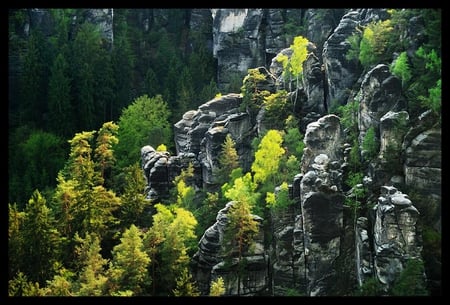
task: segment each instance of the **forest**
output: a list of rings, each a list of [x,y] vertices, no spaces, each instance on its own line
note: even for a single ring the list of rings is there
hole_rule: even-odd
[[[290,185],[304,165],[306,123],[302,123],[306,114],[301,105],[305,69],[311,50],[306,21],[285,23],[284,30],[289,56],[281,53],[275,58],[282,69],[279,86],[275,89],[266,84],[269,78],[261,67],[251,67],[245,76],[223,87],[218,84],[218,63],[212,51],[213,24],[191,26],[191,9],[145,10],[113,9],[113,23],[105,27],[105,21],[88,10],[89,9],[10,9],[8,15],[8,296],[214,296],[241,295],[241,281],[247,278],[247,254],[255,250],[255,241],[264,236],[263,248],[269,250],[275,239],[270,228],[274,215],[295,207]],[[401,82],[402,94],[408,102],[409,123],[401,122],[397,129],[407,131],[425,111],[430,113],[431,126],[441,129],[441,10],[417,10],[389,10],[389,18],[358,27],[345,41],[349,47],[344,57],[364,74],[380,63],[388,65],[391,73]],[[230,94],[238,94],[242,101],[236,110],[249,116],[249,121],[256,126],[263,108],[265,128],[251,133],[246,144],[228,134],[218,148],[215,167],[211,170],[214,182],[205,187],[199,187],[197,169],[192,162],[181,168],[169,183],[169,191],[154,199],[149,197],[149,179],[143,159],[143,147],[152,146],[156,155],[173,156],[177,154],[174,126],[190,111],[203,107],[205,103],[225,98]],[[380,150],[379,131],[369,127],[361,138],[358,127],[358,101],[356,94],[345,103],[329,102],[322,115],[337,115],[344,130],[350,149],[341,193],[350,194],[342,200],[355,227],[357,216],[363,216],[375,205],[378,194],[362,186],[368,165],[377,160]],[[407,260],[402,271],[386,290],[373,278],[358,286],[357,281],[344,289],[344,296],[391,295],[439,295],[440,286],[424,279],[423,274],[440,274],[431,262],[441,261],[441,232],[434,227],[436,210],[431,211],[422,203],[428,199],[411,191],[410,197],[420,212],[419,228],[423,248],[422,259]],[[229,287],[235,285],[223,277],[212,278],[207,291],[197,285],[192,262],[202,237],[219,219],[220,211],[226,208],[228,220],[220,252],[225,267],[237,274],[237,292],[231,293]],[[400,35],[406,31],[408,22],[418,16],[424,19],[426,38],[417,39],[413,48]],[[399,161],[402,155],[395,147],[387,147],[381,163],[392,177],[403,171]],[[284,290],[283,295],[304,296],[304,292],[298,287]],[[258,296],[278,295],[266,287]],[[249,152],[246,163],[242,159],[242,146]]]

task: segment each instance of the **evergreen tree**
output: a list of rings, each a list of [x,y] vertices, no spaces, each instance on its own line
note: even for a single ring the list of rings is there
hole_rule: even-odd
[[[71,102],[71,80],[68,71],[68,64],[63,54],[59,52],[54,61],[50,72],[51,74],[49,82],[49,97],[48,101],[49,115],[49,129],[56,134],[66,137],[73,134],[74,128],[73,124],[74,124],[73,110]]]
[[[109,102],[115,101],[110,108],[110,114],[111,120],[116,120],[120,115],[121,110],[129,105],[133,98],[132,92],[134,75],[135,63],[136,60],[132,50],[128,35],[128,27],[125,22],[124,22],[117,26],[120,28],[116,33],[114,41],[112,56],[112,63],[115,86],[115,90],[116,96]]]
[[[151,261],[151,260],[147,253],[145,252],[141,232],[135,225],[131,225],[122,235],[119,244],[115,246],[112,252],[113,257],[111,261],[108,276],[110,279],[110,293],[113,293],[131,291],[133,295],[142,295],[146,290],[146,286],[150,284],[151,277],[150,279],[147,269]]]
[[[138,162],[137,162],[125,169],[125,184],[124,191],[120,198],[122,203],[120,209],[120,215],[121,227],[129,228],[133,224],[139,227],[148,227],[151,222],[151,219],[146,219],[150,217],[150,213],[147,208],[150,206],[150,201],[145,198],[144,192],[146,184],[145,177],[141,168]]]
[[[232,201],[227,212],[227,217],[228,221],[225,229],[223,243],[223,253],[226,263],[231,264],[233,258],[237,258],[236,271],[238,279],[237,283],[238,289],[237,294],[240,295],[241,282],[245,269],[246,263],[245,254],[252,251],[254,239],[259,230],[258,224],[251,212],[251,206],[244,193],[242,193],[239,201]],[[238,193],[239,189],[235,189]]]
[[[16,204],[8,204],[8,279],[11,280],[19,273],[22,266],[24,262],[23,260],[24,256],[24,242],[21,229],[25,218],[25,212],[19,211]]]
[[[47,90],[49,70],[48,62],[50,62],[49,51],[49,47],[40,30],[32,30],[27,45],[27,50],[24,56],[23,63],[23,71],[21,75],[20,88],[21,96],[19,110],[19,125],[30,123],[38,128],[45,128],[45,116],[47,113]]]
[[[58,171],[63,167],[65,154],[66,154],[64,142],[62,138],[52,133],[45,132],[40,130],[35,130],[20,146],[20,155],[22,155],[22,160],[26,165],[26,169],[21,178],[23,185],[22,191],[30,196],[36,188],[45,191],[55,186],[55,183]]]
[[[115,160],[114,152],[113,148],[118,142],[117,134],[119,126],[112,122],[105,122],[99,130],[97,136],[96,143],[96,147],[94,153],[95,160],[96,170],[100,172],[100,176],[104,181],[106,177],[106,172],[111,169],[114,164]]]
[[[46,199],[42,196],[38,190],[35,190],[28,203],[25,210],[25,215],[22,232],[23,240],[23,265],[21,270],[26,270],[26,275],[30,281],[37,282],[42,285],[49,279],[53,277],[54,268],[54,263],[59,260],[60,250],[60,234],[55,228],[55,223],[50,210],[47,206]]]
[[[78,122],[77,130],[90,130],[95,128],[96,120],[96,115],[99,108],[95,100],[95,90],[97,89],[95,85],[95,64],[101,48],[101,38],[97,27],[88,22],[84,22],[80,27],[72,44],[72,60],[73,84],[73,89],[75,116],[79,119]]]
[[[77,290],[75,295],[84,296],[101,296],[106,295],[106,284],[108,279],[105,273],[105,267],[109,261],[102,257],[101,252],[100,240],[96,234],[92,233],[88,233],[84,239],[80,238],[77,233],[75,239],[80,245],[76,247],[76,251],[78,254],[78,259],[81,271],[79,275],[77,286],[79,286],[78,292]]]
[[[176,279],[181,276],[184,269],[189,267],[189,254],[196,246],[196,240],[195,229],[197,221],[191,212],[182,208],[176,207],[167,207],[161,204],[156,204],[155,207],[157,212],[153,217],[153,225],[146,234],[144,242],[149,252],[152,264],[153,294],[154,296],[156,291],[160,291],[161,295],[171,293],[176,286]]]
[[[195,283],[192,278],[192,276],[187,268],[184,268],[181,273],[181,274],[176,280],[176,287],[173,291],[174,296],[178,297],[183,296],[188,296],[193,297],[201,295],[196,286]]]
[[[219,166],[216,171],[218,184],[222,185],[224,183],[228,180],[230,175],[233,170],[239,167],[239,157],[235,147],[235,143],[230,134],[225,137],[224,143],[222,143],[222,148],[218,158]]]

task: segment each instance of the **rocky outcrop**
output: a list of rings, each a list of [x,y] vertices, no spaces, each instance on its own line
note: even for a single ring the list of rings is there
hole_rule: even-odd
[[[357,11],[351,11],[343,16],[339,24],[334,30],[324,44],[322,53],[323,57],[323,64],[326,76],[326,99],[327,109],[333,109],[340,105],[345,105],[350,95],[350,89],[354,86],[355,82],[359,77],[362,70],[357,60],[350,60],[345,57],[350,48],[350,44],[347,39],[356,32],[360,16]]]
[[[379,124],[380,120],[387,112],[392,111],[396,112],[401,111],[407,111],[406,99],[402,96],[401,82],[398,78],[391,74],[388,65],[381,64],[376,66],[365,75],[357,98],[360,104],[358,128],[360,132],[359,137],[360,143],[362,143],[367,130],[372,127],[374,128],[377,136],[379,139]]]
[[[247,251],[243,253],[241,259],[246,261],[245,274],[245,278],[238,280],[238,273],[236,269],[240,262],[238,257],[232,257],[230,262],[226,264],[222,249],[224,246],[224,232],[228,223],[228,218],[227,213],[230,207],[234,202],[232,201],[227,203],[225,207],[218,212],[215,223],[206,230],[199,242],[199,248],[193,257],[193,271],[196,282],[202,295],[209,295],[210,284],[219,277],[223,278],[226,285],[224,295],[239,295],[243,296],[262,295],[266,294],[268,283],[268,268],[267,270],[268,258],[264,249],[264,234],[261,229],[263,219],[253,214],[253,218],[259,223],[260,227],[259,233],[254,240],[252,247],[253,251]],[[231,259],[228,256],[227,260]]]
[[[212,9],[213,21],[213,53],[218,65],[217,78],[218,87],[222,91],[228,92],[230,86],[241,80],[247,73],[248,69],[260,66],[269,66],[272,59],[277,53],[288,46],[292,43],[293,35],[285,33],[287,24],[300,26],[304,22],[304,18],[306,10],[298,9],[255,9]]]
[[[421,252],[422,248],[418,239],[416,225],[419,215],[418,210],[413,206],[411,201],[407,195],[397,190],[395,187],[383,186],[381,189],[381,194],[378,200],[378,204],[374,207],[375,213],[375,221],[373,229],[374,267],[376,278],[385,286],[386,292],[393,283],[401,271],[402,271],[407,260],[421,258]]]

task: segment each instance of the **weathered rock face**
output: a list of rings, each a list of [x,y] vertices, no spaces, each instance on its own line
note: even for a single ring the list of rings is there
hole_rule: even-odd
[[[279,238],[274,239],[273,249],[273,292],[281,294],[288,287],[310,296],[331,295],[340,293],[335,287],[335,282],[339,275],[335,272],[341,268],[337,266],[344,259],[341,254],[344,248],[340,243],[344,233],[343,210],[343,204],[345,197],[342,192],[342,172],[343,156],[342,152],[343,138],[339,118],[333,115],[327,115],[315,122],[308,125],[304,141],[306,146],[304,150],[301,167],[301,173],[294,178],[291,194],[296,204],[283,212],[274,212],[272,216],[273,222],[273,235]]]
[[[300,117],[300,129],[304,136],[305,147],[299,172],[290,187],[290,194],[295,203],[285,210],[271,211],[272,239],[270,247],[270,260],[263,250],[262,236],[257,243],[261,251],[248,257],[251,282],[241,282],[239,289],[236,274],[225,268],[220,252],[228,205],[219,212],[216,223],[206,230],[199,243],[199,249],[194,259],[194,274],[202,294],[208,294],[211,282],[219,276],[226,278],[227,295],[255,295],[260,294],[285,295],[289,289],[310,296],[345,295],[354,292],[357,285],[361,285],[374,276],[388,289],[404,267],[406,259],[420,256],[420,239],[415,231],[419,214],[409,198],[396,189],[416,189],[419,193],[429,195],[436,207],[435,226],[440,232],[441,170],[441,129],[435,126],[429,114],[424,114],[412,128],[400,80],[391,74],[388,65],[382,64],[376,66],[363,75],[357,63],[346,59],[345,55],[350,46],[346,39],[355,32],[355,28],[374,20],[386,20],[386,10],[346,10],[335,28],[324,25],[320,34],[307,36],[320,42],[312,41],[303,69],[303,80],[299,85],[283,83],[281,65],[272,55],[278,52],[290,56],[292,51],[282,46],[282,39],[278,36],[279,25],[285,16],[276,10],[211,10],[214,17],[214,51],[220,67],[218,73],[224,86],[232,80],[227,76],[232,70],[247,75],[247,68],[259,67],[272,58],[268,86],[270,92],[280,89],[289,89],[288,97],[297,96],[296,114]],[[268,129],[263,107],[256,116],[240,110],[242,96],[238,94],[227,94],[186,113],[175,126],[176,157],[168,156],[160,152],[147,151],[146,174],[155,192],[162,192],[166,183],[190,161],[196,164],[196,182],[199,187],[212,190],[216,187],[214,174],[222,144],[227,134],[233,136],[243,171],[249,171],[252,163],[251,139]],[[373,127],[380,146],[377,156],[368,164],[364,164],[364,186],[370,186],[367,204],[379,202],[373,210],[366,206],[363,218],[344,204],[346,193],[343,189],[343,173],[347,174],[345,164],[352,145],[345,143],[339,117],[325,114],[336,106],[346,104],[351,97],[360,102],[358,117],[359,141],[361,145],[368,129]],[[312,28],[317,15],[310,12],[299,16],[309,18],[309,24]],[[272,38],[263,40],[263,30],[273,26]],[[152,178],[165,171],[168,178],[158,180]],[[395,163],[395,173],[389,166]]]
[[[231,259],[231,265],[226,266],[222,250],[224,239],[224,231],[228,223],[227,213],[230,207],[235,202],[231,201],[222,209],[218,213],[216,219],[216,223],[207,229],[199,242],[199,249],[193,257],[193,271],[196,282],[202,295],[209,295],[210,283],[219,277],[223,278],[226,285],[225,295],[235,295],[248,296],[265,294],[268,286],[268,271],[267,267],[268,259],[264,249],[264,235],[261,229],[263,219],[255,215],[253,217],[260,225],[260,229],[259,233],[254,240],[252,251],[246,251],[241,258],[246,260],[246,274],[245,279],[238,279],[236,270],[239,260],[237,256]]]
[[[359,77],[362,69],[356,60],[347,60],[346,55],[350,48],[350,44],[346,39],[354,34],[357,28],[360,16],[357,11],[351,11],[343,16],[339,24],[329,38],[325,41],[323,49],[323,61],[327,82],[326,86],[327,90],[326,97],[327,108],[331,109],[341,105],[345,105],[350,93],[348,89],[353,87],[356,81]]]
[[[152,200],[164,199],[169,198],[170,190],[173,186],[174,179],[180,174],[182,170],[188,168],[189,164],[192,164],[194,169],[194,177],[188,184],[198,188],[202,187],[201,172],[201,167],[195,155],[191,153],[182,153],[172,157],[168,151],[156,151],[152,146],[148,145],[141,148],[141,163],[147,183],[145,192],[147,193],[146,198]]]
[[[333,115],[327,115],[317,121],[308,125],[304,140],[306,146],[303,155],[301,169],[304,175],[300,183],[301,216],[303,227],[307,291],[307,295],[316,296],[333,294],[333,288],[334,282],[337,278],[335,263],[339,260],[341,248],[341,235],[343,231],[343,204],[345,197],[341,192],[343,155],[342,150],[343,138],[339,118]]]
[[[280,51],[290,45],[293,37],[286,35],[286,31],[284,27],[288,22],[300,25],[304,17],[306,10],[296,9],[212,9],[213,23],[213,53],[218,62],[217,81],[219,89],[225,92],[232,82],[236,82],[236,79],[241,80],[247,73],[248,69],[260,66],[268,66],[273,57]]]
[[[360,103],[359,118],[358,127],[360,131],[360,144],[364,137],[365,133],[370,127],[374,127],[377,132],[379,129],[379,120],[389,111],[395,111],[393,112],[403,111],[407,109],[405,100],[401,94],[401,83],[399,79],[391,74],[387,65],[381,64],[375,67],[366,74],[362,82],[360,90],[358,94],[358,99]]]
[[[203,181],[203,186],[207,189],[215,186],[216,180],[214,171],[218,165],[218,158],[226,135],[230,134],[235,143],[235,147],[238,154],[241,167],[246,170],[250,168],[252,161],[251,148],[250,144],[254,134],[254,127],[251,122],[249,115],[245,112],[241,112],[239,108],[242,101],[242,96],[238,94],[229,94],[212,100],[202,105],[196,110],[192,110],[185,113],[182,120],[176,123],[174,127],[175,135],[175,142],[178,155],[183,154],[189,154],[194,155],[201,167],[201,174],[199,178]]]
[[[378,200],[378,204],[374,207],[376,215],[375,216],[373,245],[374,251],[374,264],[375,274],[378,280],[388,288],[389,288],[402,270],[407,259],[416,258],[421,258],[421,252],[422,248],[417,237],[416,225],[419,215],[418,210],[413,206],[411,201],[408,196],[400,192],[394,187],[385,186],[381,188],[381,194]]]
[[[308,124],[304,139],[304,141],[306,146],[303,153],[301,168],[301,173],[306,173],[312,165],[318,155],[323,154],[327,155],[331,162],[342,160],[343,154],[341,150],[341,146],[343,143],[343,132],[340,125],[340,119],[335,115],[326,115],[315,122]]]

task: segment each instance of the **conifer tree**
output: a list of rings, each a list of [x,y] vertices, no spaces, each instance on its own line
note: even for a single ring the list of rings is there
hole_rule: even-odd
[[[60,234],[55,228],[55,223],[50,210],[47,206],[46,200],[37,189],[34,191],[25,209],[25,215],[22,232],[23,240],[23,265],[21,269],[25,271],[29,280],[33,282],[38,282],[41,286],[49,279],[53,277],[54,265],[59,259],[60,251]]]
[[[122,235],[120,239],[120,244],[116,245],[112,252],[113,257],[111,261],[108,273],[112,286],[110,288],[110,292],[116,293],[120,291],[131,291],[133,295],[141,295],[146,291],[146,287],[150,285],[151,278],[149,277],[148,268],[151,260],[144,248],[141,231],[134,225],[131,225]]]
[[[76,295],[83,296],[101,296],[106,295],[106,285],[108,278],[106,277],[105,270],[108,260],[102,257],[101,252],[100,240],[96,234],[92,233],[88,233],[84,239],[80,238],[77,233],[75,240],[81,244],[75,248],[77,253],[81,271],[79,275],[77,286],[79,286],[79,290],[76,291]]]

